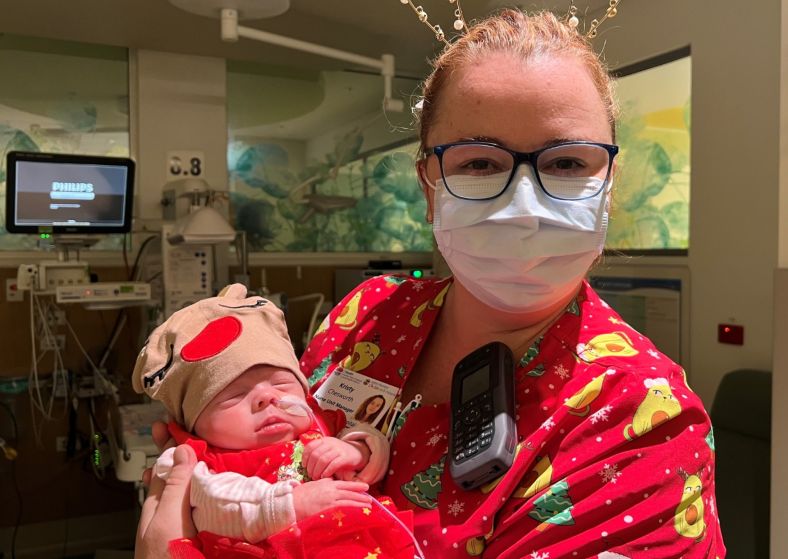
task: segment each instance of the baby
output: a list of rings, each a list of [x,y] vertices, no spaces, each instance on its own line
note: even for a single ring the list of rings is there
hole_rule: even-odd
[[[152,333],[137,359],[133,375],[134,389],[163,402],[171,416],[170,431],[177,444],[190,444],[199,459],[191,480],[190,498],[199,538],[192,543],[207,556],[231,556],[241,541],[258,545],[259,557],[313,556],[304,547],[305,530],[320,531],[320,549],[348,550],[348,545],[377,548],[391,539],[393,556],[413,557],[413,550],[406,550],[409,537],[364,492],[384,475],[388,461],[388,444],[376,430],[362,428],[343,433],[341,439],[325,436],[327,419],[337,431],[344,423],[344,414],[321,411],[308,393],[308,386],[292,348],[282,312],[263,297],[246,298],[246,287],[236,284],[227,287],[218,297],[203,300],[175,313]],[[158,460],[153,473],[166,478],[172,466],[174,449],[167,450]],[[321,512],[341,507],[338,527],[327,525]],[[370,532],[369,542],[359,540],[358,531]],[[358,521],[342,523],[344,515],[358,517]],[[293,538],[302,540],[294,547]]]

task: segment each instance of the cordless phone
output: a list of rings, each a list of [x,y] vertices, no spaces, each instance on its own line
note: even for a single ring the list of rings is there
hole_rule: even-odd
[[[456,484],[467,491],[501,476],[512,464],[517,435],[516,434],[514,396],[514,366],[512,353],[504,343],[492,342],[474,351],[459,362],[455,368],[452,379],[450,441],[449,445],[450,473]]]

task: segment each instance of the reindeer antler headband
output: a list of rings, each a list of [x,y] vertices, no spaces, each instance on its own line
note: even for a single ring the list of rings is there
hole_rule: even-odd
[[[411,0],[400,0],[401,4],[410,6],[420,21],[426,25],[435,35],[437,40],[442,42],[447,46],[451,43],[446,39],[445,34],[440,25],[434,25],[429,22],[427,13],[421,5],[415,6]],[[459,0],[448,0],[450,4],[457,5],[454,13],[455,19],[453,26],[456,31],[461,32],[467,32],[468,28],[465,22]]]
[[[410,6],[421,22],[423,23],[434,33],[437,40],[443,42],[447,47],[450,43],[446,38],[445,33],[439,24],[434,25],[429,21],[427,13],[421,5],[415,6],[411,0],[400,0],[401,4]],[[605,13],[601,18],[592,20],[588,30],[585,35],[588,39],[593,39],[597,34],[599,26],[605,21],[614,17],[617,15],[617,8],[620,0],[609,0],[609,5]],[[460,0],[448,0],[449,3],[456,6],[454,13],[455,20],[453,26],[458,33],[467,32],[468,28],[463,15]],[[570,6],[569,11],[565,19],[566,25],[575,30],[578,28],[580,22],[577,16],[577,8],[574,3],[574,0],[570,0]]]
[[[620,0],[609,0],[609,5],[603,16],[599,19],[593,19],[587,32],[585,37],[592,39],[596,37],[599,26],[605,21],[614,17],[617,15],[617,8]],[[574,0],[571,0],[569,15],[567,22],[568,25],[573,28],[577,28],[579,24],[579,20],[576,15],[577,9],[574,4]]]

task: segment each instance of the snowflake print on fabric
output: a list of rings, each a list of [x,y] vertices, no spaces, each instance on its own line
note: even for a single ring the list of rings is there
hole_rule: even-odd
[[[714,463],[708,420],[696,395],[686,388],[679,367],[665,354],[653,357],[654,344],[634,332],[584,283],[573,307],[579,314],[565,313],[549,329],[525,367],[517,367],[516,408],[518,435],[517,475],[496,480],[472,492],[462,491],[449,476],[442,461],[448,443],[450,408],[448,402],[425,405],[396,423],[390,471],[383,481],[381,493],[391,495],[398,508],[412,512],[419,527],[418,542],[430,557],[460,558],[505,557],[524,559],[574,559],[572,553],[591,559],[667,559],[725,556],[713,503]],[[412,279],[397,287],[386,287],[382,279],[372,279],[362,288],[367,290],[360,304],[357,328],[348,331],[333,324],[313,342],[303,358],[308,377],[333,350],[332,369],[352,352],[356,343],[370,339],[372,332],[381,332],[380,355],[361,373],[377,381],[405,387],[420,350],[429,343],[441,315],[428,304],[416,318],[417,327],[409,323],[415,311],[451,282],[422,282],[424,288],[417,292]],[[677,473],[680,466],[700,477],[705,518],[697,501],[695,479],[685,489]],[[540,365],[545,369],[538,379],[526,374]],[[704,539],[699,540],[701,520],[707,524]],[[529,347],[514,355],[518,365]],[[406,369],[403,378],[397,372],[401,366]],[[665,488],[656,493],[656,481]]]
[[[456,499],[448,505],[448,510],[449,514],[451,514],[456,517],[457,516],[464,512],[464,507],[465,507],[464,503],[460,502],[460,501]]]
[[[615,484],[618,478],[622,476],[622,473],[618,471],[618,464],[604,464],[603,469],[599,473],[604,483],[611,483]]]
[[[567,379],[570,375],[570,371],[563,364],[559,364],[553,368],[552,372],[556,375],[563,379]]]
[[[660,359],[661,357],[658,351],[657,351],[653,349],[648,349],[647,352],[650,356],[656,359]]]
[[[592,424],[595,424],[599,422],[603,422],[608,421],[609,417],[608,416],[609,412],[612,410],[612,406],[608,405],[605,405],[597,411],[591,414],[589,418]]]

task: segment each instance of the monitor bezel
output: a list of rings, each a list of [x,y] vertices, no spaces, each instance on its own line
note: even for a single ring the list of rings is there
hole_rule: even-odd
[[[123,234],[131,231],[134,193],[135,162],[128,158],[104,156],[12,151],[7,153],[6,162],[6,219],[5,228],[10,233],[37,234],[44,232],[55,234],[74,234],[83,235],[106,234]],[[17,187],[16,166],[17,162],[47,162],[55,164],[70,164],[124,166],[127,170],[126,183],[126,195],[123,214],[123,224],[119,226],[77,226],[55,225],[50,226],[30,225],[19,225],[14,222],[16,207]]]

